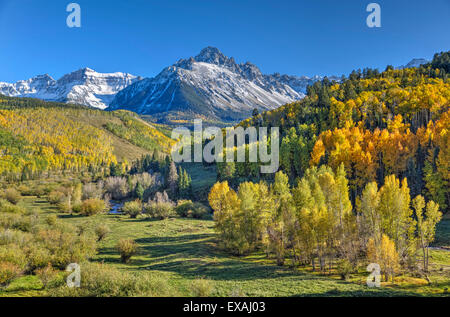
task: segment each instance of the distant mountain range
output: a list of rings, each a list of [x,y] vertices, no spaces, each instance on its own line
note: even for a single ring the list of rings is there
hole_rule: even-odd
[[[125,109],[134,111],[141,114],[155,115],[161,117],[171,115],[175,118],[187,119],[198,116],[221,121],[235,121],[248,117],[254,108],[262,111],[273,109],[290,102],[303,98],[306,91],[306,87],[322,78],[318,76],[312,78],[283,75],[278,74],[268,75],[262,74],[258,67],[249,62],[237,64],[233,58],[229,58],[213,47],[206,47],[197,56],[186,59],[182,59],[173,65],[166,68],[154,78],[148,78],[131,85],[118,93],[108,109]]]
[[[249,62],[237,64],[234,58],[227,57],[215,47],[206,47],[197,56],[180,60],[171,66],[165,68],[154,78],[144,78],[125,73],[99,73],[87,67],[65,75],[57,81],[46,74],[12,84],[0,82],[0,94],[17,97],[31,97],[45,100],[80,104],[107,110],[125,109],[144,115],[149,115],[157,121],[162,122],[174,121],[178,122],[189,121],[196,117],[223,122],[237,121],[248,117],[255,108],[261,111],[274,109],[284,104],[301,99],[305,96],[307,86],[324,78],[320,76],[313,77],[282,75],[277,73],[269,75],[263,74],[257,66]],[[404,67],[417,67],[427,62],[423,59],[414,59]],[[332,81],[340,78],[331,76]]]
[[[130,85],[142,79],[143,78],[129,74],[117,72],[118,73],[100,73],[88,68],[84,68],[63,76],[59,80],[55,80],[47,74],[43,75],[39,75],[31,79],[19,81],[13,84],[0,82],[0,94],[12,97],[29,97],[41,99],[48,101],[53,101],[80,104],[102,109],[106,109],[118,92]]]

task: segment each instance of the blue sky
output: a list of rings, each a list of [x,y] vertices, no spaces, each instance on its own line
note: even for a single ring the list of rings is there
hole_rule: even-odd
[[[353,69],[367,67],[383,68],[388,64],[403,65],[413,58],[432,58],[433,53],[450,50],[450,0],[368,0],[294,0],[290,1],[280,0],[130,0],[126,1],[98,0],[0,0],[0,81],[11,82],[46,73],[57,79],[64,74],[83,67],[89,67],[101,72],[123,71],[143,76],[153,76],[179,59],[194,56],[205,46],[217,46],[226,56],[233,56],[239,62],[251,61],[265,73],[277,72],[295,75],[336,75],[347,74]],[[366,25],[366,6],[371,2],[379,2],[382,10],[382,28],[369,29]],[[78,29],[66,27],[66,5],[71,2],[79,3],[82,10],[82,27]]]

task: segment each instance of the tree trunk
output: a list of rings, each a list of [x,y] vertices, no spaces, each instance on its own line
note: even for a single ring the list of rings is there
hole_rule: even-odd
[[[423,254],[423,270],[426,271],[427,271],[426,262],[426,253],[425,248],[426,247],[422,246]]]
[[[323,256],[320,256],[319,260],[320,264],[320,271],[323,272],[325,271],[325,260]]]

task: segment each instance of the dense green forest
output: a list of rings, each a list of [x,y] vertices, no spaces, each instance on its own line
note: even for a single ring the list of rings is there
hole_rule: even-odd
[[[281,132],[280,155],[281,170],[289,176],[291,184],[295,184],[296,179],[301,178],[309,167],[314,166],[328,165],[335,170],[343,163],[348,177],[352,202],[361,193],[367,183],[374,181],[382,185],[386,176],[393,174],[402,179],[406,177],[413,196],[421,194],[439,203],[443,211],[447,212],[450,205],[449,181],[450,177],[449,129],[450,89],[449,74],[450,52],[435,54],[432,62],[417,68],[396,70],[390,65],[382,72],[370,69],[353,71],[350,75],[339,82],[332,82],[327,79],[308,87],[308,94],[303,100],[260,114],[256,111],[252,117],[239,124],[244,127],[255,126],[280,127]],[[252,163],[226,163],[218,165],[218,180],[228,180],[234,187],[244,180],[254,180],[267,179],[273,181],[273,175],[260,175]]]
[[[311,265],[313,270],[317,269],[317,260],[320,271],[331,270],[334,264],[344,276],[355,269],[361,262],[379,263],[386,282],[402,272],[428,272],[429,246],[435,239],[435,228],[449,208],[450,196],[450,154],[449,150],[450,106],[450,84],[448,76],[450,53],[436,54],[431,63],[415,68],[396,70],[389,65],[384,72],[369,69],[355,71],[339,82],[332,82],[327,79],[308,87],[308,94],[303,100],[260,114],[255,110],[253,116],[240,124],[244,127],[258,126],[281,127],[280,153],[281,171],[273,175],[259,174],[258,164],[229,162],[217,164],[219,182],[214,185],[209,195],[209,202],[214,211],[216,227],[223,248],[234,254],[246,254],[261,250],[274,257],[279,265],[284,265],[288,260],[295,266]]]

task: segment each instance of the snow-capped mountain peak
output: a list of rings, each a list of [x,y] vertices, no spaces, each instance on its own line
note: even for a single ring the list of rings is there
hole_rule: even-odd
[[[270,75],[263,74],[257,66],[249,62],[238,64],[233,57],[227,57],[219,49],[210,46],[203,49],[196,56],[180,60],[174,64],[165,68],[156,77],[143,79],[127,73],[100,73],[86,67],[67,74],[56,80],[47,74],[14,83],[0,83],[0,94],[21,97],[32,97],[50,101],[74,103],[105,109],[127,109],[142,114],[157,114],[163,118],[174,112],[176,117],[181,114],[188,119],[198,116],[224,121],[236,121],[245,118],[256,108],[262,111],[273,109],[279,106],[303,98],[307,87],[323,77],[318,76],[311,78],[276,74]]]
[[[57,81],[47,74],[37,76],[27,80],[22,80],[12,84],[8,83],[0,83],[0,94],[17,97],[31,97],[45,100],[80,104],[94,107],[104,109],[110,104],[117,92],[142,79],[142,78],[130,74],[118,72],[116,73],[99,73],[92,69],[86,67],[67,74],[63,76]]]
[[[195,61],[218,65],[225,65],[229,64],[234,61],[234,58],[232,62],[232,60],[224,55],[220,50],[214,47],[209,46],[201,50],[201,51],[194,59]]]
[[[399,69],[412,68],[420,67],[421,65],[429,63],[429,61],[425,59],[421,58],[414,58],[407,64],[403,66],[400,66]]]
[[[169,112],[195,115],[199,115],[224,121],[239,120],[248,116],[253,109],[266,110],[273,109],[281,105],[303,98],[308,85],[319,79],[310,79],[305,77],[264,75],[257,66],[249,62],[237,64],[233,57],[228,57],[215,47],[205,47],[197,56],[180,60],[171,66],[167,67],[154,78],[148,78],[132,85],[117,94],[109,109],[127,109],[143,114],[160,114]],[[295,83],[291,87],[290,82]]]

